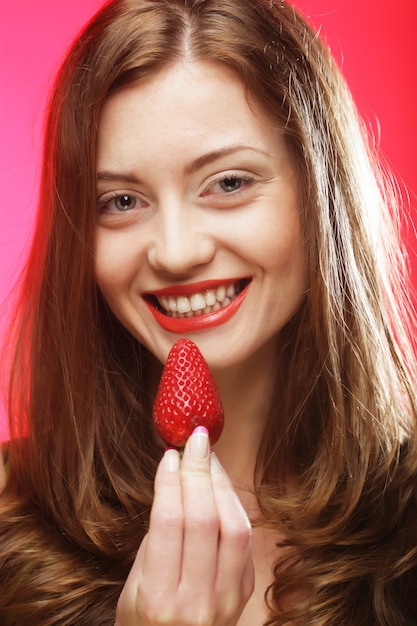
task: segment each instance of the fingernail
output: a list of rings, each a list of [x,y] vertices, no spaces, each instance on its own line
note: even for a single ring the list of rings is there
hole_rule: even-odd
[[[205,427],[199,425],[193,432],[190,439],[190,454],[197,458],[203,459],[208,455],[210,447],[210,443],[208,431]]]
[[[219,473],[223,471],[223,469],[215,453],[211,451],[210,460],[210,465],[211,473]]]
[[[163,465],[165,470],[169,472],[174,472],[179,470],[179,464],[180,466],[179,458],[179,454],[177,450],[168,448],[165,452],[163,459]]]

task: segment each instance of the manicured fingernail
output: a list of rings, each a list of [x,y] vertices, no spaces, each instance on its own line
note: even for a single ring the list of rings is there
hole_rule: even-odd
[[[177,450],[168,448],[165,452],[163,459],[163,465],[165,470],[169,472],[174,472],[179,470],[180,461],[179,460],[179,454]]]
[[[205,427],[199,425],[193,432],[190,439],[190,451],[191,455],[195,457],[200,459],[204,458],[208,455],[210,447],[210,443],[208,431]]]
[[[223,471],[223,469],[215,453],[211,451],[210,459],[210,463],[211,473],[218,473]]]

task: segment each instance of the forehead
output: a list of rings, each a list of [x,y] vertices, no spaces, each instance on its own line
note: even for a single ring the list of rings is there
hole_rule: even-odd
[[[145,82],[115,92],[107,99],[101,114],[98,139],[99,158],[103,158],[109,152],[118,153],[119,158],[128,158],[130,152],[142,159],[152,154],[153,150],[162,143],[166,150],[176,150],[178,157],[187,155],[187,150],[204,151],[216,150],[224,144],[250,143],[254,147],[271,148],[283,139],[276,121],[266,114],[260,104],[248,96],[244,83],[234,72],[220,65],[198,62],[181,62],[164,69]],[[147,155],[140,149],[146,145]]]

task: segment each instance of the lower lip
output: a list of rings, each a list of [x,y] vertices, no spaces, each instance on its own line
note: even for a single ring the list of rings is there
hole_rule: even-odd
[[[165,315],[151,305],[150,303],[146,302],[148,308],[161,327],[170,332],[182,334],[208,329],[223,324],[233,317],[243,302],[247,294],[250,285],[247,285],[241,293],[228,305],[218,310],[208,314],[190,317],[178,318]]]

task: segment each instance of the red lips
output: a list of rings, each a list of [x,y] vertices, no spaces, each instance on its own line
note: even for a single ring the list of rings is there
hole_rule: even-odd
[[[210,328],[220,325],[228,321],[237,311],[243,302],[248,292],[250,283],[248,282],[240,293],[233,299],[231,303],[217,310],[207,314],[196,315],[192,317],[172,317],[165,314],[161,311],[147,298],[145,298],[145,303],[159,325],[167,331],[179,334],[183,334]],[[224,279],[215,281],[204,281],[196,283],[167,288],[147,294],[148,296],[173,295],[188,295],[216,288],[221,285],[239,281],[226,281]]]

